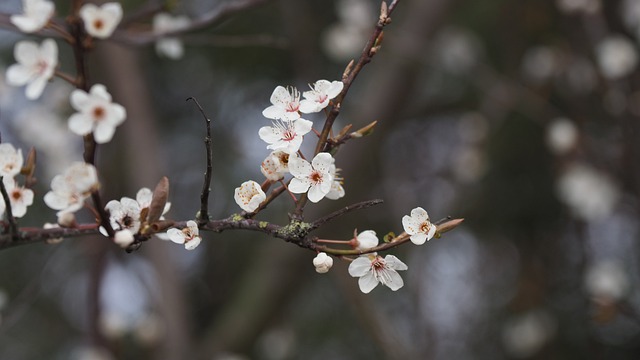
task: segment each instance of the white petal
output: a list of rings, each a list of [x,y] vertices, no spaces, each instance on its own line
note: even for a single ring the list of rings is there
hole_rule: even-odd
[[[377,286],[379,282],[378,281],[375,277],[372,271],[370,271],[370,272],[359,278],[358,282],[360,289],[363,293],[367,294],[373,290]]]
[[[429,220],[429,217],[427,213],[423,208],[419,207],[415,208],[411,211],[411,217],[421,224],[425,221]]]
[[[317,185],[313,186],[311,186],[308,192],[308,198],[311,202],[316,203],[323,199],[325,196],[327,192],[323,191],[322,187]]]
[[[307,99],[304,99],[300,101],[300,105],[299,110],[303,113],[307,114],[312,113],[316,113],[320,111],[324,108],[321,104],[315,101]]]
[[[21,41],[16,44],[14,48],[14,56],[17,61],[22,64],[29,66],[36,65],[40,56],[40,49],[37,43],[30,41]]]
[[[322,172],[328,174],[331,167],[334,163],[334,159],[330,154],[325,152],[321,152],[316,155],[312,161],[313,168]]]
[[[291,95],[287,89],[282,86],[277,86],[274,90],[270,98],[270,102],[275,105],[280,105],[283,107],[292,100]]]
[[[198,235],[198,237],[195,237],[184,244],[186,250],[193,250],[201,243],[201,239]]]
[[[395,271],[391,270],[385,270],[380,270],[382,271],[386,274],[385,275],[380,277],[381,282],[392,290],[392,291],[396,291],[401,288],[404,284],[403,280],[399,274]]]
[[[407,215],[404,215],[402,219],[403,228],[408,234],[413,235],[419,232],[420,230],[420,224],[418,221],[411,217]]]
[[[71,92],[70,97],[70,102],[73,108],[78,111],[82,111],[87,108],[91,105],[91,100],[90,102],[89,94],[84,91],[79,89],[76,89]]]
[[[109,142],[112,138],[115,132],[115,127],[110,124],[103,122],[99,122],[94,131],[94,136],[96,143],[102,144]]]
[[[297,118],[299,119],[295,120],[293,124],[296,134],[300,135],[304,135],[310,132],[313,126],[313,122],[302,118]]]
[[[20,64],[14,64],[9,66],[6,73],[6,80],[9,85],[16,86],[20,86],[24,85],[29,82],[35,73],[32,69],[24,66]]]
[[[273,144],[281,139],[282,133],[279,129],[271,126],[264,126],[259,129],[259,136],[261,139],[269,144]]]
[[[52,39],[45,39],[42,44],[39,50],[42,57],[45,60],[49,66],[54,67],[57,65],[58,51],[57,43]]]
[[[341,91],[342,91],[344,87],[344,83],[341,81],[332,81],[330,87],[327,91],[327,95],[329,99],[332,99],[339,95]]]
[[[185,242],[185,237],[184,233],[180,230],[175,228],[172,228],[167,230],[167,235],[171,241],[175,243],[182,244]]]
[[[94,124],[92,119],[85,115],[80,113],[74,113],[69,119],[68,126],[69,130],[78,135],[83,136],[89,134],[92,130]]]
[[[368,256],[362,256],[357,258],[349,264],[348,270],[349,274],[353,277],[361,277],[371,271],[371,265],[372,267],[371,261]]]
[[[284,109],[273,105],[264,109],[262,113],[264,117],[271,119],[279,119],[283,118],[285,113]]]
[[[410,239],[412,243],[416,244],[417,245],[421,245],[425,243],[427,239],[427,235],[423,233],[417,233],[412,235],[411,235]]]
[[[403,270],[407,270],[408,266],[403,262],[393,255],[388,255],[383,259],[385,260],[385,264],[391,268],[392,269],[401,271]]]
[[[111,96],[107,90],[105,85],[101,84],[96,84],[91,87],[89,93],[92,97],[97,98],[103,100],[108,103],[112,102],[112,98]]]
[[[25,91],[26,97],[31,100],[34,100],[40,97],[48,81],[45,77],[38,77],[32,81],[26,86]]]
[[[310,182],[309,184],[308,180],[303,179],[293,178],[290,183],[288,187],[291,192],[297,194],[306,193],[310,186]]]
[[[366,230],[357,235],[358,245],[356,248],[358,250],[366,250],[374,247],[378,245],[379,241],[374,230]]]
[[[294,177],[299,178],[304,178],[309,176],[313,170],[311,164],[307,161],[296,156],[291,156],[289,162],[289,171]]]

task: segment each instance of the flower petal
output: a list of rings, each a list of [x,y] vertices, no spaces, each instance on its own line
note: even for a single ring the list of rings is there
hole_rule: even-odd
[[[358,283],[361,291],[366,294],[370,293],[379,283],[379,282],[374,275],[373,271],[372,271],[359,278]]]
[[[368,256],[365,255],[357,258],[349,264],[348,270],[349,274],[353,277],[361,277],[371,271],[371,261]]]

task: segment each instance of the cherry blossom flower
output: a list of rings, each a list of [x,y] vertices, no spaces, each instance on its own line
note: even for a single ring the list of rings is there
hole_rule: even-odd
[[[139,203],[135,200],[124,196],[120,201],[116,200],[111,200],[106,204],[105,209],[110,213],[110,223],[112,228],[117,232],[125,229],[129,230],[134,234],[139,232],[141,224],[140,216],[141,210]]]
[[[575,147],[578,142],[579,136],[579,131],[576,126],[571,120],[564,118],[557,118],[552,121],[547,128],[546,135],[546,142],[550,149],[555,153],[559,155],[565,154]]]
[[[145,208],[150,208],[153,197],[153,192],[149,188],[143,187],[136,193],[136,199],[142,212]],[[171,202],[166,202],[163,210],[162,215],[166,214],[171,208]],[[164,220],[164,216],[160,216],[160,220]]]
[[[326,273],[329,271],[333,264],[333,258],[329,256],[324,252],[321,252],[317,254],[317,255],[313,260],[313,264],[317,273]]]
[[[5,177],[11,178],[20,173],[23,163],[23,159],[21,149],[15,149],[12,144],[6,143],[2,143],[0,146],[0,176]]]
[[[97,38],[104,39],[110,37],[113,32],[122,19],[123,12],[122,7],[119,3],[114,2],[110,2],[99,6],[89,3],[84,4],[79,10],[79,14],[83,21],[87,32],[90,35]]]
[[[397,291],[405,284],[397,271],[406,270],[408,269],[407,265],[401,261],[396,257],[392,255],[388,255],[384,258],[375,254],[368,254],[357,258],[350,264],[348,269],[349,273],[352,277],[359,277],[358,283],[361,291],[366,294],[372,291],[380,283],[388,287],[393,291]]]
[[[34,195],[33,191],[22,186],[18,186],[15,180],[7,177],[3,179],[4,184],[8,195],[9,196],[12,214],[14,217],[19,218],[25,215],[27,210],[27,207],[33,203]],[[4,201],[0,196],[0,202],[4,203]],[[5,211],[6,209],[6,203],[5,205]]]
[[[342,91],[344,84],[340,81],[334,81],[330,82],[326,80],[319,80],[312,86],[310,91],[305,91],[303,94],[304,99],[300,101],[300,111],[304,113],[316,113],[327,107],[329,101],[337,96]]]
[[[300,93],[295,87],[286,88],[278,85],[271,96],[270,101],[272,105],[265,109],[262,114],[269,119],[278,119],[291,121],[300,118],[299,109],[300,111]]]
[[[56,42],[51,39],[45,39],[41,45],[31,41],[22,41],[17,43],[14,49],[14,56],[18,63],[8,67],[6,74],[6,79],[8,84],[14,86],[21,86],[26,85],[26,97],[31,100],[37,99],[42,93],[47,82],[51,79],[54,74],[57,63],[58,50]]]
[[[294,177],[289,184],[289,190],[294,193],[304,193],[308,191],[308,197],[310,201],[316,203],[326,196],[331,189],[333,178],[330,171],[335,159],[329,153],[321,152],[316,155],[312,161],[311,164],[307,161],[298,157],[297,154],[291,154],[289,160],[289,170]]]
[[[159,13],[153,17],[153,32],[160,34],[182,29],[188,27],[190,23],[189,17],[183,16],[173,16],[167,13]],[[182,41],[176,37],[163,37],[157,41],[155,46],[157,54],[161,56],[165,56],[171,59],[178,59],[182,57],[184,53],[184,49]]]
[[[430,240],[435,234],[436,230],[436,226],[429,221],[428,213],[422,207],[417,207],[412,210],[410,216],[406,215],[402,218],[403,227],[407,234],[411,235],[410,239],[414,244],[419,245],[424,244],[424,242]]]
[[[97,189],[99,186],[96,169],[93,165],[82,162],[75,162],[60,175],[56,175],[52,180],[51,185],[52,190],[45,194],[44,199],[45,203],[51,208],[55,210],[59,210],[59,214],[66,212],[74,212],[80,209],[83,205],[85,199],[90,196],[91,192]]]
[[[170,240],[176,243],[180,244],[184,244],[187,250],[192,250],[196,248],[201,242],[201,238],[199,235],[199,230],[196,222],[192,220],[189,220],[186,227],[181,230],[180,229],[172,228],[167,231],[167,234]]]
[[[332,165],[330,172],[333,178],[333,182],[332,182],[330,191],[326,195],[327,199],[336,200],[341,198],[345,196],[345,191],[342,185],[343,179],[339,175],[339,169],[336,169],[335,165]]]
[[[51,1],[45,0],[22,0],[23,8],[23,14],[19,14],[11,15],[10,20],[12,24],[19,28],[22,32],[31,33],[38,31],[47,25],[55,10],[55,5]]]
[[[354,236],[354,249],[361,251],[365,251],[372,248],[378,246],[379,240],[374,230],[366,230]]]
[[[619,79],[631,74],[636,68],[640,59],[635,45],[625,37],[620,35],[614,35],[606,38],[596,46],[596,58],[602,74],[606,78],[612,80]]]
[[[248,212],[254,212],[259,206],[266,198],[266,195],[261,188],[261,186],[256,182],[251,180],[245,182],[241,184],[241,186],[235,189],[234,199],[239,206],[244,210]]]
[[[74,90],[71,94],[70,99],[72,107],[78,111],[70,117],[68,125],[70,130],[75,133],[82,136],[86,135],[92,132],[97,143],[105,143],[111,140],[114,134],[116,126],[120,125],[126,118],[126,112],[125,108],[118,104],[112,102],[112,97],[107,91],[105,86],[101,84],[97,84],[92,86],[89,93],[79,89]]]
[[[134,234],[131,230],[127,229],[123,229],[125,230],[120,230],[115,232],[114,238],[114,242],[123,248],[127,248],[128,246],[134,242],[135,238],[134,239]]]
[[[313,122],[300,118],[292,121],[283,121],[277,120],[273,121],[273,126],[267,126],[260,128],[259,133],[260,138],[268,144],[267,149],[276,150],[280,150],[289,154],[294,153],[298,151],[302,143],[304,135],[311,131],[313,124]]]
[[[261,164],[261,171],[265,177],[269,180],[273,181],[277,181],[283,178],[288,171],[288,166],[289,154],[283,151],[274,151],[269,154]]]

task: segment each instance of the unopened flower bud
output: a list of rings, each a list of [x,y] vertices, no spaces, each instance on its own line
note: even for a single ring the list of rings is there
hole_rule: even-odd
[[[114,242],[123,248],[127,247],[134,242],[134,236],[132,232],[128,229],[124,229],[124,230],[117,231],[114,236]]]
[[[333,264],[333,259],[324,252],[320,252],[313,260],[313,265],[315,266],[316,272],[321,273],[327,273],[332,266]]]
[[[73,212],[66,212],[62,211],[57,213],[57,222],[61,227],[70,228],[74,227],[76,224],[75,220],[75,216]]]

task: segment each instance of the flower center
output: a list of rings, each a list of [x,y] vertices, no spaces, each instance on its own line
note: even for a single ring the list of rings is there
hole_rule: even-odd
[[[310,180],[315,183],[320,183],[323,179],[323,174],[318,171],[313,171],[309,176]]]
[[[283,166],[287,166],[288,164],[289,158],[289,154],[282,152],[278,157],[278,159]]]
[[[102,19],[96,19],[95,21],[94,19],[93,26],[96,28],[94,29],[101,30],[104,26],[104,21],[103,23]]]
[[[11,198],[16,201],[19,201],[22,197],[22,192],[18,189],[16,189],[12,191]]]
[[[431,228],[431,224],[428,222],[423,222],[420,226],[420,232],[424,233],[428,233],[429,232]]]
[[[106,111],[105,110],[103,107],[99,106],[98,106],[93,109],[93,117],[98,121],[102,120],[105,116]]]
[[[296,133],[292,130],[294,129],[288,129],[284,131],[282,135],[282,139],[285,141],[291,141],[295,139],[296,135]]]

